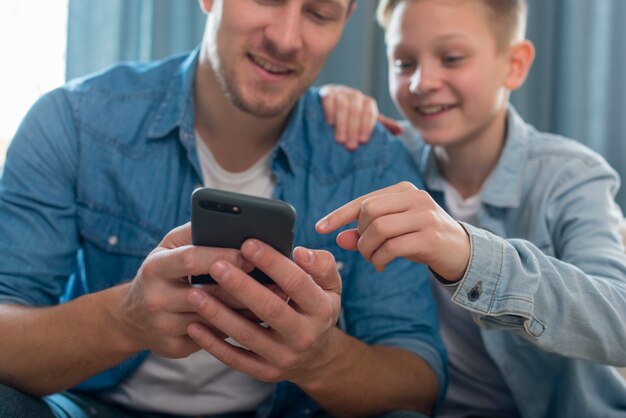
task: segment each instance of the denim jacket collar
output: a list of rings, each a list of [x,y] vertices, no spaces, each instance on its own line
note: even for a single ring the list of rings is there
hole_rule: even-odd
[[[165,98],[161,103],[157,111],[157,115],[151,127],[149,128],[147,136],[151,139],[163,138],[176,128],[180,128],[180,139],[187,148],[195,141],[194,124],[193,88],[200,50],[198,46],[180,65],[179,70],[172,79],[168,87]]]
[[[199,60],[200,47],[197,47],[181,64],[179,70],[172,79],[168,87],[165,98],[160,105],[155,120],[148,131],[148,139],[159,139],[165,137],[176,128],[180,128],[180,139],[185,148],[189,151],[195,148],[195,139],[193,91],[195,77]],[[284,152],[289,165],[291,164],[290,155],[297,151],[299,147],[298,141],[296,141],[297,135],[301,128],[302,114],[304,110],[303,99],[299,99],[290,114],[287,124],[278,142],[278,148]],[[277,158],[276,151],[273,159]]]
[[[484,204],[501,208],[514,208],[519,206],[521,201],[523,188],[523,172],[528,151],[528,138],[530,127],[526,124],[513,107],[509,106],[507,117],[507,135],[503,151],[493,172],[481,192],[481,200]],[[423,174],[425,183],[430,190],[443,192],[443,177],[431,146],[427,145],[423,150],[422,159]]]

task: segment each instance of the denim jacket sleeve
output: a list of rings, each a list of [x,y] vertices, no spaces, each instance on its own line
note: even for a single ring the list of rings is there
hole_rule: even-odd
[[[0,252],[2,259],[0,266],[0,303],[44,306],[58,303],[60,297],[72,272],[76,270],[76,252],[79,246],[77,229],[75,221],[75,168],[77,164],[77,137],[72,119],[71,105],[60,89],[43,97],[31,110],[18,130],[8,150],[7,161],[0,182]]]
[[[542,211],[550,236],[546,237],[547,243],[540,247],[525,239],[504,239],[483,229],[463,223],[470,236],[472,253],[466,274],[452,295],[454,302],[473,312],[476,321],[484,328],[513,330],[544,350],[562,355],[615,365],[626,365],[626,287],[626,258],[623,245],[617,232],[622,216],[612,198],[620,183],[613,171],[601,159],[588,157],[580,159],[562,171],[547,185],[549,197],[545,205],[537,208]]]

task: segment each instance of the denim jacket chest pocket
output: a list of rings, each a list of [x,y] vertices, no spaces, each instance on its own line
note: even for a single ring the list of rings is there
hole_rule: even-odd
[[[139,268],[146,257],[159,243],[162,238],[161,234],[146,229],[139,225],[120,216],[84,207],[78,209],[79,231],[82,242],[82,255],[86,279],[89,286],[89,291],[98,291],[131,279],[136,275]]]

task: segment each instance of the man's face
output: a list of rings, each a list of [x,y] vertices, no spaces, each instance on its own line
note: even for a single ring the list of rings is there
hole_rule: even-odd
[[[328,55],[336,45],[349,15],[349,0],[202,0],[204,9],[209,12],[208,28],[204,40],[212,68],[227,97],[241,110],[260,117],[275,117],[287,113],[302,94],[316,79]]]

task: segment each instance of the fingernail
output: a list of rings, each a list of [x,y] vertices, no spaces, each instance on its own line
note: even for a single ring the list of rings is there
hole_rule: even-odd
[[[328,220],[327,217],[324,217],[316,223],[315,227],[319,230],[323,230],[322,231],[326,229],[328,224]]]
[[[246,257],[247,258],[251,260],[257,259],[262,253],[262,247],[256,242],[252,240],[249,240],[245,242],[243,248],[242,246],[242,251]]]
[[[314,253],[310,250],[302,247],[298,247],[301,248],[301,259],[304,263],[309,264],[313,262],[314,258]]]
[[[218,281],[225,281],[230,275],[230,270],[227,264],[223,261],[215,262],[211,268],[210,273],[213,278]]]
[[[203,291],[199,290],[192,290],[188,298],[189,301],[192,306],[196,308],[200,308],[203,304],[206,299],[206,296]]]

